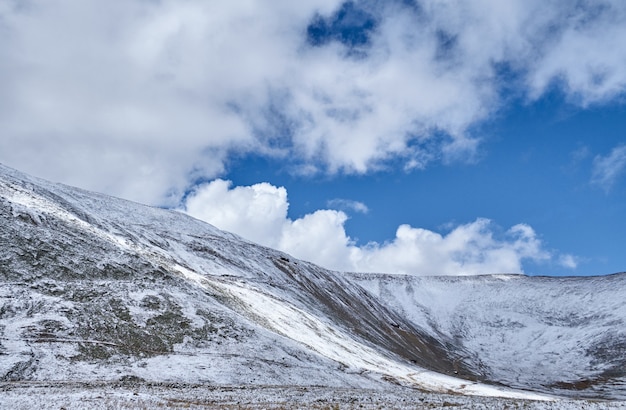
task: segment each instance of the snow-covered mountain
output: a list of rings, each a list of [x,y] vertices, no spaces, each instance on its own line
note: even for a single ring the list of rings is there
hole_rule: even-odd
[[[386,275],[361,275],[333,272],[255,244],[180,213],[150,207],[37,179],[0,165],[0,379],[7,381],[127,381],[202,383],[214,385],[259,385],[348,387],[382,389],[399,384],[429,391],[520,398],[546,398],[552,393],[609,398],[625,398],[626,276],[556,279],[503,276],[444,278],[421,278]]]
[[[481,375],[481,379],[513,387],[564,395],[626,399],[626,273],[601,277],[572,277],[564,278],[530,277],[519,275],[491,275],[467,277],[417,277],[384,275],[350,274],[351,278],[389,308],[435,339],[452,340],[460,359],[469,372]]]

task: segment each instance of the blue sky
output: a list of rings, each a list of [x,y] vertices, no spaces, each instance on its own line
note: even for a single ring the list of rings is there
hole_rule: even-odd
[[[227,177],[236,185],[250,185],[268,180],[287,188],[290,200],[289,216],[294,219],[331,205],[334,198],[348,198],[361,202],[369,208],[367,214],[336,203],[351,216],[345,225],[349,235],[361,245],[371,241],[383,242],[392,238],[398,225],[405,223],[444,233],[458,224],[470,222],[479,217],[490,218],[501,229],[521,222],[529,224],[538,232],[547,249],[569,253],[576,256],[577,268],[563,267],[556,261],[545,263],[525,262],[526,273],[546,275],[596,275],[623,271],[626,261],[623,255],[626,231],[621,229],[626,213],[626,176],[617,177],[608,188],[593,181],[594,158],[609,155],[614,147],[625,144],[626,110],[621,104],[583,109],[570,105],[559,95],[551,95],[532,104],[514,103],[495,119],[483,125],[480,131],[483,138],[480,159],[473,163],[437,164],[420,171],[406,172],[399,167],[365,175],[345,175],[329,178],[310,178],[292,175],[284,163],[260,157],[248,157],[235,161]]]
[[[154,205],[178,209],[250,239],[334,269],[432,275],[516,272],[551,275],[607,274],[625,270],[626,160],[626,5],[619,1],[452,1],[411,0],[383,2],[327,0],[231,2],[129,0],[103,3],[95,0],[0,1],[0,159],[2,163],[42,177]]]

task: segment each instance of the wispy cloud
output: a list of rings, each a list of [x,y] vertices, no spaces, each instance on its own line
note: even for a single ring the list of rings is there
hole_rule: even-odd
[[[564,255],[560,255],[558,259],[558,263],[562,266],[569,269],[576,269],[579,263],[579,258],[573,255],[569,254],[562,254]]]
[[[433,161],[465,161],[475,159],[481,136],[467,131],[501,108],[502,66],[508,67],[521,94],[532,100],[557,86],[575,103],[584,106],[622,96],[626,83],[626,3],[606,0],[576,2],[527,0],[445,1],[381,2],[326,0],[234,2],[128,0],[120,2],[50,0],[45,2],[28,2],[28,7],[13,7],[12,2],[0,2],[0,89],[0,161],[38,175],[150,203],[174,203],[196,178],[212,178],[223,172],[231,154],[252,152],[288,159],[294,172],[366,173],[391,163],[408,170],[425,168]]]
[[[592,183],[602,188],[607,192],[609,191],[623,174],[626,169],[626,145],[618,145],[606,156],[597,156],[594,158],[592,175]]]
[[[233,187],[229,181],[216,180],[198,187],[187,199],[182,210],[193,216],[262,244],[282,250],[302,259],[312,261],[328,268],[345,271],[357,271],[413,274],[418,275],[459,275],[497,273],[522,273],[524,261],[546,262],[555,259],[563,266],[573,268],[576,264],[576,257],[569,255],[559,255],[546,250],[534,230],[526,224],[515,225],[502,234],[492,222],[486,219],[478,219],[470,223],[451,226],[449,232],[445,234],[406,225],[399,226],[394,239],[384,243],[371,243],[358,247],[345,231],[344,225],[348,217],[344,212],[335,210],[318,210],[294,221],[287,216],[288,203],[286,189],[266,183]]]
[[[585,146],[581,146],[575,150],[570,153],[571,162],[573,166],[575,166],[589,157],[591,154],[589,147]]]
[[[347,199],[341,199],[338,198],[327,201],[327,207],[347,211],[352,211],[365,214],[369,213],[369,208],[365,204],[361,202]]]

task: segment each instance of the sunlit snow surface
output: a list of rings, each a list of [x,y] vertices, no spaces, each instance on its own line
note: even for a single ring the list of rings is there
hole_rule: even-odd
[[[328,271],[249,242],[177,212],[162,210],[39,180],[0,166],[0,377],[16,401],[25,383],[182,383],[212,386],[279,386],[386,390],[399,385],[436,392],[552,401],[559,395],[624,399],[625,331],[625,275],[582,279],[554,279],[501,276],[454,278],[419,278],[384,275],[351,275]]]

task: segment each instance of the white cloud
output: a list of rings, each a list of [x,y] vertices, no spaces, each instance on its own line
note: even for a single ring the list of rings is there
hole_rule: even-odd
[[[327,206],[330,208],[335,208],[346,211],[352,211],[365,214],[369,213],[369,208],[363,203],[359,201],[350,200],[346,199],[337,198],[327,201]]]
[[[0,162],[45,177],[149,203],[173,204],[196,177],[212,178],[222,173],[230,154],[253,152],[292,159],[297,172],[366,172],[384,167],[388,160],[398,160],[404,169],[420,169],[435,161],[472,161],[480,139],[467,130],[501,108],[499,66],[507,66],[517,73],[521,94],[533,100],[555,85],[580,105],[605,102],[623,95],[626,79],[626,3],[619,1],[478,0],[469,2],[423,0],[413,9],[403,2],[363,3],[379,22],[364,53],[355,58],[337,41],[316,48],[306,44],[306,29],[314,15],[330,16],[342,3],[338,0],[232,2],[127,0],[117,2],[53,0],[24,2],[0,1]]]
[[[583,1],[577,6],[570,7],[563,19],[554,19],[555,26],[551,28],[555,33],[548,38],[549,44],[545,47],[538,63],[532,70],[529,80],[531,95],[538,96],[554,82],[560,82],[563,89],[573,100],[584,106],[594,103],[605,102],[623,94],[626,86],[626,71],[624,67],[626,52],[621,45],[626,39],[626,3],[613,1]],[[571,2],[555,2],[566,4]]]
[[[579,260],[579,258],[569,254],[564,254],[559,256],[559,264],[565,268],[574,269],[578,266]]]
[[[613,148],[610,154],[606,156],[597,156],[594,158],[592,175],[592,183],[599,186],[608,192],[613,186],[626,169],[626,145],[620,145]]]
[[[497,230],[489,220],[483,219],[454,227],[449,233],[443,234],[403,224],[398,228],[394,239],[384,243],[370,243],[364,246],[357,246],[346,233],[344,225],[348,217],[344,212],[332,210],[319,210],[294,221],[287,217],[288,203],[286,190],[266,183],[233,188],[228,181],[216,180],[199,187],[188,196],[183,210],[193,216],[206,221],[222,229],[233,232],[264,245],[282,250],[299,258],[312,261],[328,268],[344,271],[361,271],[426,275],[461,275],[495,273],[522,273],[524,261],[546,262],[555,257],[543,248],[541,241],[530,226],[523,224],[513,226],[502,235],[496,234]],[[562,255],[559,264],[570,268],[575,267],[575,258],[570,255]]]
[[[236,187],[231,189],[230,181],[216,180],[199,187],[187,199],[185,205],[187,213],[201,220],[208,221],[222,229],[237,233],[253,241],[272,247],[279,246],[284,228],[287,223],[287,211],[288,207],[286,190],[282,187],[278,188],[266,183],[262,183],[247,187]]]

